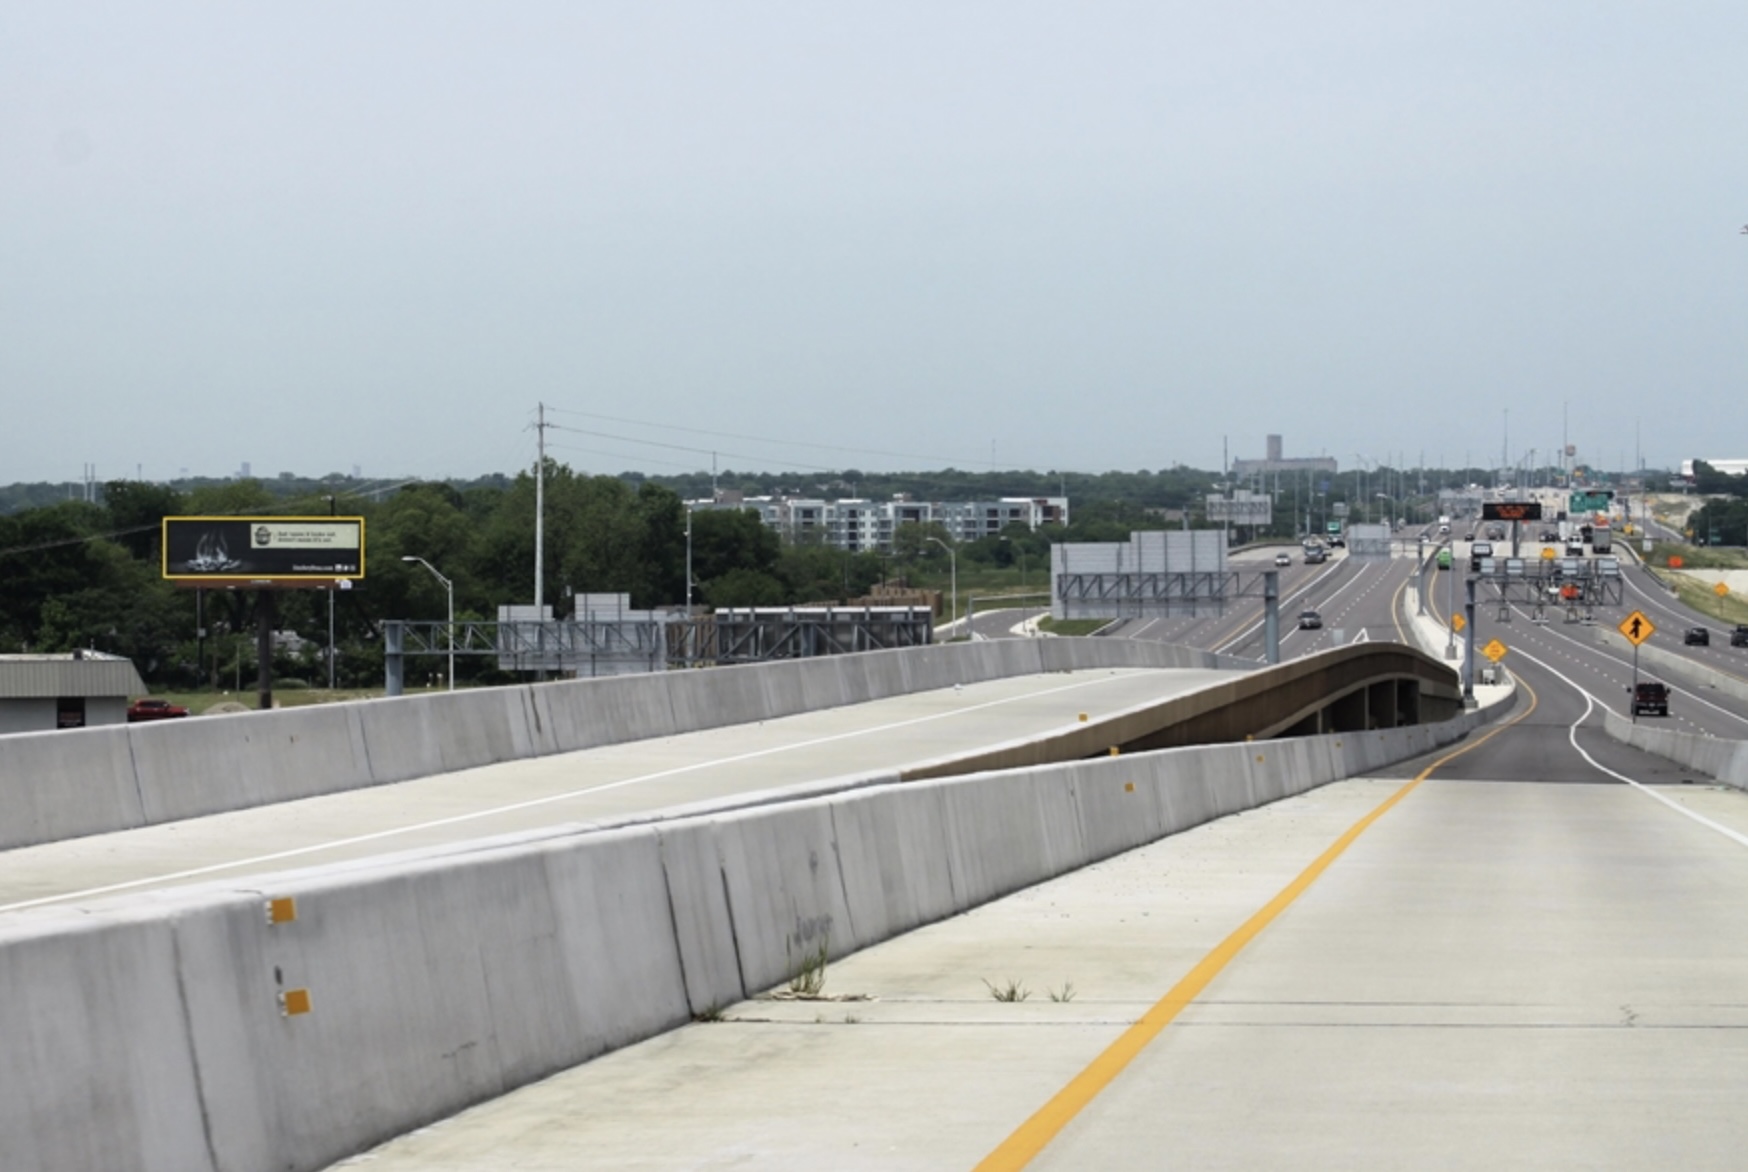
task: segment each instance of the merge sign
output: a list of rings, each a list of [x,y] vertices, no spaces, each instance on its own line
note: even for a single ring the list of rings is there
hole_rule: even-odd
[[[364,521],[363,517],[201,516],[164,518],[162,524],[162,577],[196,584],[212,582],[233,585],[264,582],[317,584],[364,578]]]
[[[1538,521],[1542,519],[1542,506],[1539,501],[1525,502],[1482,502],[1482,519],[1493,521]]]

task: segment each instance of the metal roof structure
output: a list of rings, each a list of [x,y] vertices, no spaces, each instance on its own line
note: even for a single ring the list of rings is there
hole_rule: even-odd
[[[55,654],[0,654],[0,699],[37,699],[67,697],[125,697],[147,693],[147,688],[130,659],[91,651]]]

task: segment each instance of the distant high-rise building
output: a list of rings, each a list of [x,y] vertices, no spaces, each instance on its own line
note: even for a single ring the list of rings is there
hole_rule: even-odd
[[[251,476],[251,465],[249,461],[243,461],[240,466],[240,470],[238,475],[239,479],[249,479]]]

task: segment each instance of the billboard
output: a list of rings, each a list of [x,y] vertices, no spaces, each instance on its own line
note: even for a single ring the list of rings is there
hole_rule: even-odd
[[[358,517],[314,516],[199,516],[162,518],[162,575],[166,579],[194,584],[238,585],[260,583],[321,585],[339,580],[356,580],[364,578],[364,518]]]
[[[1490,521],[1537,521],[1542,519],[1542,506],[1540,502],[1484,502],[1482,506],[1482,519]]]
[[[1229,498],[1217,495],[1208,495],[1205,502],[1207,519],[1211,522],[1226,522],[1242,525],[1269,525],[1272,521],[1272,496],[1239,491]]]

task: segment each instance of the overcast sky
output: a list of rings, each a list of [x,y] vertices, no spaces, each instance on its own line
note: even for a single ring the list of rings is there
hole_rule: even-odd
[[[1150,469],[1262,454],[1265,432],[1283,433],[1288,454],[1451,465],[1556,448],[1565,410],[1580,459],[1609,467],[1748,452],[1748,4],[1716,2],[1078,2],[348,3],[0,2],[0,482],[128,476],[326,474],[469,476],[528,465],[536,403],[554,406],[553,456],[587,472],[729,468]]]

